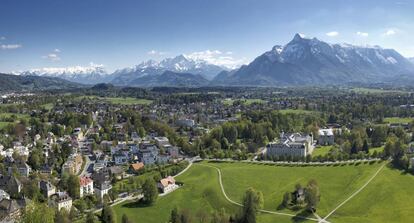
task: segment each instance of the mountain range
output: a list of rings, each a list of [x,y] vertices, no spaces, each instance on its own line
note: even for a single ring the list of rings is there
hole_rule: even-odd
[[[397,77],[403,75],[414,78],[414,64],[393,49],[384,49],[378,46],[366,46],[364,47],[347,44],[330,44],[319,40],[315,38],[311,39],[301,37],[298,33],[292,40],[284,46],[276,45],[271,50],[264,53],[253,60],[250,64],[242,66],[238,70],[227,72],[225,71],[216,76],[211,82],[215,85],[271,86],[292,85],[314,85],[359,83],[384,82],[388,82]]]
[[[118,70],[110,74],[106,72],[102,66],[93,64],[89,67],[55,68],[40,69],[17,73],[21,75],[57,77],[70,81],[87,84],[108,83],[119,86],[135,86],[142,87],[165,86],[184,86],[191,87],[208,85],[213,86],[284,86],[307,85],[326,85],[330,84],[341,85],[356,83],[392,83],[400,77],[410,80],[414,80],[414,58],[408,59],[392,49],[384,49],[378,46],[356,46],[348,44],[332,44],[313,38],[305,38],[297,33],[292,40],[285,45],[277,45],[257,57],[250,63],[233,70],[184,55],[169,58],[159,61],[149,60],[132,67]]]
[[[73,89],[81,87],[82,85],[58,78],[54,77],[25,76],[20,75],[4,74],[0,73],[0,92],[15,91],[35,91],[42,90],[65,89]]]

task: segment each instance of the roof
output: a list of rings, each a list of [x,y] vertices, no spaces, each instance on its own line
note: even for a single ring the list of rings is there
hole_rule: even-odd
[[[320,129],[319,131],[319,135],[322,136],[332,136],[333,134],[333,130],[331,129]]]
[[[130,167],[134,170],[136,171],[141,169],[144,168],[144,163],[140,162],[138,163],[131,164],[131,166]]]
[[[91,178],[87,177],[81,177],[80,180],[80,186],[85,186],[91,183],[93,183],[93,180]]]
[[[168,186],[170,184],[175,184],[175,179],[173,177],[169,176],[165,178],[160,180],[161,185],[164,187]]]

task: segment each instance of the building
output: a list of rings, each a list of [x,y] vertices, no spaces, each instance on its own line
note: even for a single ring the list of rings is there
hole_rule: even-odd
[[[314,146],[313,139],[312,135],[304,135],[297,133],[286,134],[282,132],[280,138],[278,142],[273,142],[269,143],[266,147],[266,154],[268,157],[279,156],[305,157],[313,152]]]
[[[101,199],[103,199],[104,195],[109,193],[109,192],[112,188],[112,186],[109,181],[107,181],[100,183],[96,184],[94,190],[95,190],[95,194]]]
[[[127,154],[123,153],[125,152],[118,150],[120,151],[115,152],[115,154],[113,156],[114,161],[116,165],[122,165],[127,164],[129,159]]]
[[[81,155],[76,153],[76,154],[71,155],[67,161],[62,165],[62,174],[65,173],[72,174],[76,174],[80,171],[82,166],[83,160]]]
[[[5,191],[1,189],[0,190],[0,201],[4,199],[10,199],[10,195]]]
[[[321,129],[317,132],[319,132],[318,144],[321,145],[333,145],[334,143],[334,136],[333,129]]]
[[[19,205],[16,200],[6,199],[2,199],[0,202],[0,222],[18,222],[17,220],[20,218],[21,214],[20,206]]]
[[[143,144],[138,152],[138,157],[140,161],[141,162],[142,162],[146,165],[154,164],[157,162],[157,158],[159,154],[159,150],[155,145],[149,144]]]
[[[85,195],[92,194],[94,193],[93,180],[91,178],[87,177],[80,177],[80,197],[83,197]]]
[[[41,180],[38,184],[40,191],[44,196],[44,197],[48,198],[54,194],[56,193],[56,187],[49,182],[48,181]]]
[[[175,179],[173,177],[169,176],[165,178],[160,180],[157,184],[157,186],[162,193],[167,193],[172,191],[176,187],[175,183]]]
[[[176,125],[182,127],[193,127],[195,125],[195,121],[192,119],[180,119],[176,121]]]
[[[12,175],[14,170],[15,170],[22,176],[29,177],[29,176],[31,172],[31,167],[26,163],[22,161],[17,161],[12,164],[12,165],[8,167],[8,171],[9,175]]]
[[[144,163],[140,162],[139,163],[135,163],[131,164],[129,168],[129,172],[137,174],[137,172],[138,174],[140,170],[144,169]]]
[[[167,145],[170,145],[169,141],[167,137],[154,137],[154,139],[156,143],[157,146],[159,147],[163,147]]]
[[[56,208],[60,211],[63,208],[69,212],[72,206],[72,198],[65,192],[58,192],[52,195],[51,195],[48,201],[48,205],[51,207],[55,207]]]
[[[0,175],[0,189],[4,190],[10,194],[15,195],[19,194],[20,193],[22,189],[22,185],[21,183],[16,177],[12,176],[8,176]]]

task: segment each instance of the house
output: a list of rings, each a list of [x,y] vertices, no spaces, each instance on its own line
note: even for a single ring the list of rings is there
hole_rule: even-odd
[[[48,198],[52,195],[56,193],[56,187],[49,182],[44,180],[40,180],[38,184],[40,191],[44,196],[44,197]]]
[[[81,169],[83,161],[83,159],[81,155],[77,153],[73,154],[69,157],[69,158],[62,166],[62,174],[64,173],[73,174],[77,174]]]
[[[136,174],[141,170],[144,168],[144,163],[142,162],[138,162],[140,163],[134,163],[130,165],[129,170],[131,173],[135,173]]]
[[[138,157],[140,161],[141,162],[142,162],[146,165],[154,164],[157,162],[157,158],[159,153],[159,150],[155,145],[151,144],[142,144],[140,149],[138,153]]]
[[[83,197],[85,195],[92,194],[94,193],[93,180],[91,178],[82,176],[84,177],[80,177],[80,197]]]
[[[122,165],[127,164],[129,159],[127,154],[122,151],[117,151],[113,156],[114,161],[116,165]]]
[[[15,170],[22,176],[29,177],[31,171],[31,167],[26,163],[22,161],[17,161],[12,164],[12,165],[8,167],[8,171],[9,175],[12,175],[14,170]]]
[[[48,201],[48,205],[51,207],[55,207],[56,208],[60,211],[62,208],[68,211],[69,212],[72,206],[72,198],[65,192],[58,192],[52,195],[51,195]]]
[[[167,148],[166,146],[166,150],[169,155],[173,158],[177,158],[179,155],[179,147],[172,146],[168,146]]]
[[[40,173],[44,175],[51,175],[52,173],[52,168],[47,164],[45,164],[41,166],[39,170]]]
[[[333,145],[334,143],[334,136],[333,129],[321,129],[317,132],[319,133],[318,144],[321,145]]]
[[[176,187],[175,183],[175,179],[173,177],[169,176],[165,178],[160,180],[157,184],[158,189],[163,193],[167,193],[172,191]]]
[[[167,145],[170,145],[169,141],[167,137],[154,137],[154,139],[156,143],[157,146],[162,148],[163,147]]]
[[[192,119],[180,119],[176,121],[176,125],[182,127],[193,127],[195,125],[195,121]]]
[[[10,194],[15,195],[19,194],[20,193],[22,189],[22,185],[21,183],[16,177],[12,176],[8,176],[0,175],[0,189],[4,190]]]
[[[270,142],[266,147],[266,152],[265,152],[268,157],[277,156],[286,156],[301,157],[305,157],[313,152],[314,147],[313,140],[313,135],[304,135],[297,133],[286,134],[282,132],[280,138],[278,142]]]
[[[0,202],[0,222],[17,222],[21,215],[21,208],[19,204],[18,204],[16,200],[6,199],[2,199]]]
[[[10,199],[10,195],[5,191],[1,189],[0,190],[0,201],[4,199]]]
[[[112,188],[112,186],[110,182],[108,181],[104,181],[106,182],[103,182],[95,184],[95,189],[94,187],[95,193],[100,199],[103,199],[104,195],[109,193],[109,192]]]
[[[72,135],[75,139],[79,141],[83,139],[84,136],[83,135],[82,129],[79,127],[80,128],[75,128],[72,134]]]
[[[121,167],[117,166],[113,166],[109,168],[109,172],[112,177],[119,180],[120,178],[121,180],[124,176],[124,171]]]

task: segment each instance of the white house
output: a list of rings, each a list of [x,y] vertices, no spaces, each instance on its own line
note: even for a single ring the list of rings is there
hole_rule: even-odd
[[[83,197],[85,195],[92,194],[94,193],[93,180],[91,178],[87,177],[81,177],[80,180],[80,197]]]
[[[109,192],[112,188],[112,184],[111,186],[110,182],[104,181],[106,182],[96,184],[94,190],[95,190],[95,194],[102,200],[104,195],[109,193]]]
[[[159,147],[163,147],[170,144],[168,138],[166,137],[154,137],[154,139],[156,143],[157,146]]]
[[[59,211],[63,208],[67,210],[69,212],[72,206],[72,198],[65,192],[57,192],[57,193],[52,195],[49,200],[48,203],[50,207],[56,207]]]
[[[195,121],[192,119],[180,119],[176,121],[176,123],[178,126],[187,127],[193,127],[195,125]]]
[[[167,193],[173,191],[175,187],[175,179],[173,177],[169,176],[165,178],[160,180],[157,184],[157,186],[163,193]]]
[[[334,143],[334,136],[333,129],[321,129],[317,132],[319,133],[318,144],[321,145],[333,145]]]

